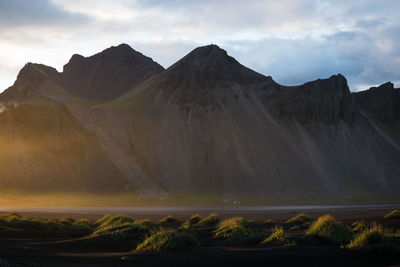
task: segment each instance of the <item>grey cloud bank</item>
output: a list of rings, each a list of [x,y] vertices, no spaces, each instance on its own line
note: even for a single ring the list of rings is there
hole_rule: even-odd
[[[399,87],[400,51],[400,20],[397,12],[400,8],[400,2],[383,0],[349,1],[286,1],[157,1],[53,0],[35,0],[31,1],[13,0],[2,0],[0,4],[0,48],[3,52],[0,56],[0,91],[11,85],[17,74],[18,66],[22,67],[25,62],[30,61],[52,65],[60,70],[72,54],[79,53],[87,56],[100,51],[109,46],[124,42],[129,44],[135,49],[151,57],[166,68],[197,46],[215,43],[226,50],[243,64],[265,75],[270,75],[279,83],[293,85],[339,73],[347,76],[351,90],[360,90],[392,80]]]

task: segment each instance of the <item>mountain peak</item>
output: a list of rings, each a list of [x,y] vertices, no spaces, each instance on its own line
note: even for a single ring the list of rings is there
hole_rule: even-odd
[[[128,45],[123,43],[117,46],[110,47],[97,54],[87,57],[76,54],[72,56],[68,63],[64,65],[61,82],[70,92],[78,96],[97,102],[105,102],[114,99],[152,75],[162,72],[164,68],[150,58],[136,51]]]
[[[19,72],[16,80],[13,85],[6,89],[1,95],[1,101],[23,97],[31,96],[35,94],[34,92],[39,85],[48,78],[58,77],[59,73],[56,69],[45,65],[28,62]]]
[[[199,57],[205,58],[218,56],[222,56],[227,57],[228,55],[226,51],[218,46],[214,44],[210,44],[210,45],[199,47],[193,50],[189,55]]]
[[[25,64],[25,65],[20,71],[18,75],[14,85],[18,86],[24,83],[29,82],[38,82],[46,78],[52,77],[56,77],[59,73],[56,69],[42,64],[38,64],[29,62]]]
[[[232,57],[223,49],[214,44],[209,45],[196,48],[168,69],[168,72],[178,74],[187,75],[211,82],[220,81],[250,81],[259,80],[257,81],[265,80],[266,77],[240,64],[237,60]]]
[[[123,43],[121,44],[116,46],[112,46],[108,48],[97,54],[98,55],[111,55],[120,56],[132,54],[141,54],[128,45],[128,44]]]

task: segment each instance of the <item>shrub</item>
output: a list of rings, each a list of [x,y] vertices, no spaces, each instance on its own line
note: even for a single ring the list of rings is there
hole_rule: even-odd
[[[101,218],[95,222],[95,225],[98,226],[102,224],[106,221],[108,221],[111,217],[112,219],[113,215],[105,215],[105,216]]]
[[[384,216],[385,219],[400,219],[400,210],[396,209],[394,210],[393,210]]]
[[[352,231],[339,222],[335,220],[331,215],[325,215],[318,218],[316,222],[311,225],[306,235],[319,237],[330,241],[330,242],[341,245],[347,244],[351,240],[353,235]]]
[[[71,217],[62,217],[64,218],[60,218],[59,221],[61,223],[67,226],[70,226],[77,220]]]
[[[356,248],[369,247],[377,244],[384,243],[388,244],[389,246],[395,236],[395,234],[391,231],[387,229],[386,229],[381,225],[374,223],[367,229],[366,229],[355,237],[348,246],[348,248]]]
[[[175,217],[171,215],[168,215],[168,216],[160,220],[159,223],[161,225],[176,225],[180,223],[180,221]]]
[[[29,218],[24,216],[22,216],[16,213],[12,213],[8,214],[2,215],[0,220],[2,225],[13,228],[24,229],[32,229],[40,231],[55,231],[64,230],[65,226],[57,221],[55,220],[45,220]]]
[[[215,237],[220,238],[225,238],[240,237],[245,236],[250,234],[251,232],[247,227],[247,221],[245,220],[241,217],[234,217],[229,219],[228,219],[221,222],[215,232]]]
[[[127,223],[133,223],[134,221],[134,219],[132,217],[120,215],[113,215],[115,216],[110,215],[106,215],[106,216],[102,218],[96,222],[97,229],[112,227],[116,227]]]
[[[53,220],[49,220],[40,222],[42,225],[42,229],[46,231],[61,231],[66,230],[66,226],[63,224],[57,221]]]
[[[197,223],[197,225],[202,226],[216,226],[221,220],[220,216],[215,213],[213,213],[208,216],[209,217],[204,218]]]
[[[140,224],[126,222],[128,223],[117,225],[111,225],[107,227],[100,228],[93,232],[92,236],[107,236],[112,237],[123,240],[128,238],[129,237],[135,237],[135,239],[143,240],[145,236],[146,236],[150,234],[150,229]]]
[[[307,216],[303,213],[299,214],[298,215],[287,220],[286,223],[295,224],[303,224],[310,223],[312,222],[312,218],[308,216]]]
[[[192,225],[199,223],[201,220],[202,219],[200,215],[196,214],[197,215],[193,215],[186,221],[188,222]]]
[[[93,230],[93,224],[89,221],[85,219],[82,219],[74,221],[70,227],[71,230],[78,233],[83,234],[88,234],[92,232]]]
[[[261,244],[276,244],[283,245],[289,242],[288,241],[287,235],[284,231],[282,227],[275,227],[275,228],[272,234],[261,242]]]
[[[136,223],[142,225],[150,230],[158,230],[159,227],[158,224],[157,224],[153,222],[148,219],[143,219],[145,220],[140,220],[136,221]]]
[[[163,230],[152,235],[145,239],[143,243],[139,244],[136,250],[147,251],[164,251],[177,250],[192,246],[198,246],[199,242],[198,241],[193,234],[185,232],[169,231]]]
[[[352,228],[353,232],[358,233],[359,233],[363,232],[368,229],[368,228],[364,221],[357,221],[352,224]]]

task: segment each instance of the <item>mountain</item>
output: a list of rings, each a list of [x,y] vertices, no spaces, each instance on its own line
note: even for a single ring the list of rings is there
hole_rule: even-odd
[[[16,82],[2,94],[2,98],[8,98],[23,97],[33,95],[43,95],[63,101],[67,101],[76,98],[71,102],[76,102],[78,97],[83,101],[97,103],[103,103],[117,98],[151,76],[160,73],[165,69],[150,58],[143,55],[125,44],[122,44],[115,47],[111,47],[99,53],[87,58],[77,54],[73,55],[67,64],[63,68],[63,72],[60,73],[54,68],[40,64],[27,63],[18,75]]]
[[[104,102],[112,100],[126,92],[150,76],[163,72],[164,68],[149,58],[134,50],[126,44],[122,44],[118,46],[109,48],[95,55],[86,58],[76,54],[72,56],[68,63],[64,66],[63,71],[59,78],[60,83],[71,93],[80,97],[97,102]]]
[[[78,71],[84,59],[74,56],[59,75],[54,69],[40,65],[33,65],[38,72],[26,76],[22,71],[15,84],[0,96],[0,100],[10,104],[39,94],[63,105],[84,131],[90,133],[95,143],[100,145],[105,160],[119,172],[122,184],[127,183],[140,194],[155,195],[193,194],[280,201],[332,201],[340,199],[352,202],[382,199],[398,199],[400,188],[400,142],[399,127],[400,109],[399,90],[389,83],[363,92],[351,93],[345,77],[339,74],[326,79],[320,79],[297,86],[284,86],[277,83],[270,77],[258,73],[242,65],[216,45],[198,47],[166,70],[158,69],[150,75],[143,72],[136,76],[136,82],[127,82],[124,70],[116,70],[112,76],[116,82],[115,87],[126,91],[111,96],[107,94],[116,90],[112,84],[102,87],[89,85],[92,72],[106,83],[107,71],[112,68],[104,62],[123,62],[130,57],[133,50],[124,45],[104,51],[85,60],[100,62],[95,72]],[[112,61],[101,61],[110,51],[114,51]],[[105,173],[98,178],[115,180]],[[134,64],[137,69],[148,64],[142,62]],[[119,86],[119,74],[122,82],[133,86]],[[80,85],[84,88],[81,92],[71,89]],[[95,94],[89,87],[98,90]],[[107,102],[103,100],[114,98]]]
[[[0,184],[2,189],[17,189],[32,192],[46,190],[66,191],[109,192],[116,192],[121,191],[126,183],[125,178],[109,159],[94,135],[87,131],[71,114],[63,104],[45,97],[28,97],[23,100],[3,105],[0,117],[0,142],[4,148],[0,151]]]

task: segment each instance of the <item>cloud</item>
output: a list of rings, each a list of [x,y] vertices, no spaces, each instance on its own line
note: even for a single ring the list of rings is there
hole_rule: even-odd
[[[69,26],[84,23],[88,21],[89,17],[81,14],[68,11],[62,9],[47,0],[32,0],[28,1],[22,0],[2,0],[0,3],[0,27],[5,27],[28,26],[26,25],[33,26],[39,25],[44,27],[58,25],[67,25]]]
[[[283,84],[293,85],[338,73],[345,74],[353,90],[366,89],[365,86],[376,85],[390,80],[394,82],[400,80],[397,71],[400,67],[400,19],[397,13],[400,8],[400,1],[382,0],[349,1],[291,0],[247,1],[235,0],[195,0],[191,1],[177,0],[166,1],[156,0],[30,0],[1,0],[0,5],[0,50],[11,52],[2,54],[0,69],[0,89],[10,86],[5,81],[15,80],[17,72],[14,66],[22,66],[28,61],[43,63],[53,66],[60,70],[72,54],[77,53],[88,56],[98,52],[110,46],[124,42],[167,67],[198,46],[214,43],[222,47],[243,64],[273,78]],[[10,74],[10,66],[14,72]]]

